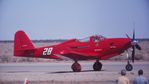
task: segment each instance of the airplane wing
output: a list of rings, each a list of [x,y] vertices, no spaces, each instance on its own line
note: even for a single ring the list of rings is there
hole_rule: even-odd
[[[95,53],[91,53],[85,54],[87,53],[82,53],[74,51],[65,51],[60,55],[62,55],[71,59],[76,60],[83,60],[92,59],[96,59],[97,58],[97,54]]]
[[[62,58],[56,54],[54,54],[50,56],[52,59],[62,60]]]

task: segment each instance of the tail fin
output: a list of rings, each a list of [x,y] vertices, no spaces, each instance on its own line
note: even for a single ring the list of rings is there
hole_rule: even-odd
[[[22,55],[23,56],[24,55],[24,51],[32,50],[35,49],[35,48],[31,41],[28,37],[24,31],[18,31],[15,33],[14,42],[14,56],[21,56]]]

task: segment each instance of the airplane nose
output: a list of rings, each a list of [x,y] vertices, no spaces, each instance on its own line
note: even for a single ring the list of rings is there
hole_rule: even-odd
[[[125,44],[130,46],[131,44],[131,39],[127,38],[124,39]]]
[[[126,43],[131,43],[131,39],[127,38],[125,39],[126,41]]]
[[[127,48],[131,47],[131,39],[127,38],[124,38],[122,43],[123,43],[125,48],[127,49]]]

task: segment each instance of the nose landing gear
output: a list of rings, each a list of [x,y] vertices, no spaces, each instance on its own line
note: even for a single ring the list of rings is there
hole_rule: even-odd
[[[127,66],[126,64],[125,69],[128,71],[132,71],[133,69],[132,63],[131,65],[128,59]]]
[[[126,54],[127,58],[127,66],[126,64],[125,69],[128,71],[132,71],[133,69],[132,63],[131,65],[130,63],[130,59],[128,51],[127,52]]]

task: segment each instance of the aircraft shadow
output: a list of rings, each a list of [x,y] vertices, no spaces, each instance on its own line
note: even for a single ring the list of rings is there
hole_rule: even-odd
[[[58,71],[58,72],[50,72],[46,74],[56,74],[56,73],[81,73],[81,72],[97,72],[93,70],[84,70],[80,72],[73,72],[73,71]],[[105,70],[101,70],[101,71],[105,71]],[[98,72],[98,71],[97,71]],[[100,71],[99,71],[100,72]]]

